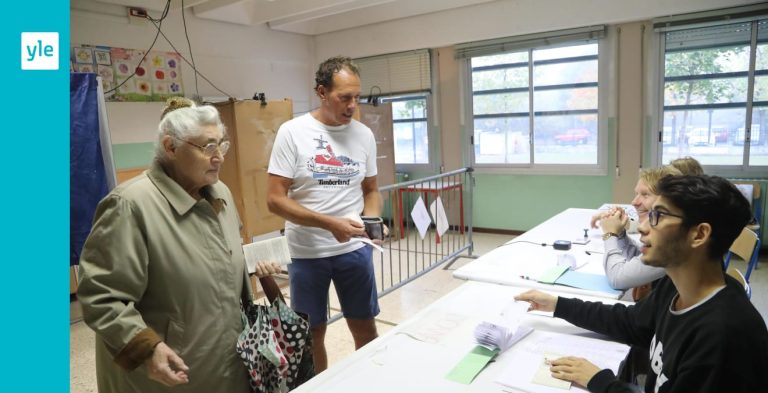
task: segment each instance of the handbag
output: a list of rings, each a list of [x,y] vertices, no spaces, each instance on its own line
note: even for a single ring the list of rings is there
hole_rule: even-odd
[[[313,362],[311,334],[307,316],[297,313],[287,306],[277,284],[270,275],[259,279],[269,302],[268,305],[255,304],[251,293],[247,289],[248,285],[244,286],[242,297],[242,315],[245,328],[238,338],[236,349],[247,368],[249,375],[251,391],[255,393],[263,393],[286,392],[295,388],[315,375]]]

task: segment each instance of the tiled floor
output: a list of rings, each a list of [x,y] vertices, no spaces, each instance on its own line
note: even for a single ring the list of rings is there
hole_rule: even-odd
[[[449,266],[442,266],[430,272],[424,276],[385,296],[380,299],[381,312],[377,319],[377,326],[380,334],[386,333],[389,329],[407,319],[427,305],[459,286],[464,282],[453,278],[451,271],[472,260],[462,256]],[[94,333],[82,322],[74,322],[70,329],[70,392],[75,393],[96,392],[94,357]],[[331,366],[354,351],[354,345],[345,323],[341,321],[329,325],[326,340],[326,346],[329,352],[329,365]],[[752,301],[764,319],[768,320],[768,263],[762,262],[762,268],[754,271],[750,280],[753,288]],[[476,255],[480,255],[511,239],[508,235],[475,234],[474,238]],[[79,319],[80,312],[77,303],[72,302],[71,315],[73,320]],[[735,261],[735,266],[743,270],[744,262]],[[768,257],[763,256],[760,260],[767,261]]]

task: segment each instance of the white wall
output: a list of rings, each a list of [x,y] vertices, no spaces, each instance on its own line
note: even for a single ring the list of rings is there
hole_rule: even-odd
[[[255,92],[265,92],[268,99],[274,100],[292,98],[295,113],[305,112],[310,109],[312,95],[314,63],[313,43],[311,37],[297,34],[273,31],[264,26],[244,26],[196,18],[191,11],[185,13],[190,40],[197,68],[218,87],[228,94],[238,98],[251,98]],[[70,41],[74,44],[102,45],[136,49],[147,49],[155,36],[156,30],[152,24],[136,25],[127,23],[129,18],[72,10],[70,19]],[[133,143],[153,141],[163,103],[108,103],[108,112],[113,143]],[[163,31],[182,54],[189,59],[180,10],[170,11],[162,26]],[[182,67],[183,87],[187,97],[195,94],[194,71],[185,63]],[[224,96],[200,77],[198,83],[200,96]],[[152,50],[174,51],[161,35]]]
[[[499,0],[494,2],[423,15],[315,36],[317,61],[339,54],[356,57],[390,53],[414,49],[442,47],[460,43],[600,24],[611,24],[644,20],[656,17],[750,4],[758,2],[754,0]]]

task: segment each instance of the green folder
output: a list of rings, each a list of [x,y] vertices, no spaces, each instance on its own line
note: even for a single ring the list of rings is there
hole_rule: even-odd
[[[570,268],[567,266],[554,266],[543,273],[537,280],[538,282],[543,283],[550,284],[554,284],[564,272]]]
[[[491,350],[483,346],[477,345],[446,375],[446,378],[453,381],[464,384],[469,385],[473,380],[482,370],[500,351],[498,348]]]

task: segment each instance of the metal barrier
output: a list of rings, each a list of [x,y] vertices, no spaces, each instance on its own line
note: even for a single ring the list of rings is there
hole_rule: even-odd
[[[457,170],[424,178],[381,187],[380,192],[384,201],[383,217],[390,230],[382,246],[384,252],[373,251],[373,260],[377,282],[377,290],[379,298],[418,278],[448,261],[452,261],[466,253],[468,257],[473,257],[472,224],[472,203],[474,184],[473,168],[463,168]],[[430,223],[422,235],[414,222],[411,213],[418,202],[423,203],[422,217],[430,219]],[[332,291],[329,297],[329,324],[342,318],[341,312],[331,315],[331,307],[339,309],[337,295]],[[445,215],[441,214],[439,205],[442,205]],[[437,229],[445,229],[444,233],[439,233]],[[425,217],[424,212],[429,212]]]

